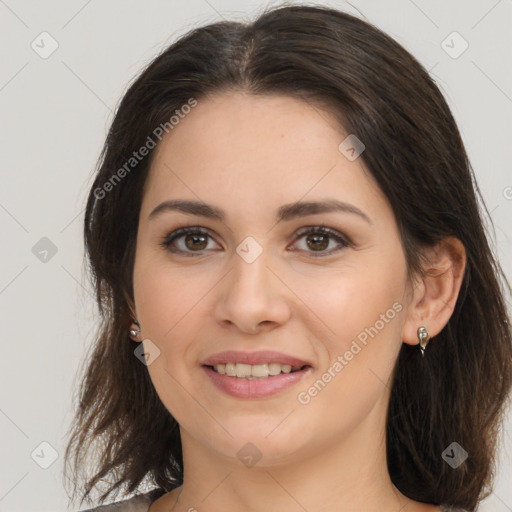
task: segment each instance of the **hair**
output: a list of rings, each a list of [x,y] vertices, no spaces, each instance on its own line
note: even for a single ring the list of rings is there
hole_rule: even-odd
[[[193,99],[198,103],[219,92],[241,92],[257,96],[282,95],[325,106],[349,133],[355,134],[366,145],[362,160],[390,204],[398,226],[409,274],[421,274],[424,251],[451,235],[461,241],[466,250],[466,268],[455,308],[446,326],[429,345],[423,359],[418,348],[403,344],[395,366],[386,427],[388,469],[394,485],[406,496],[417,501],[475,510],[480,500],[491,492],[497,443],[512,380],[512,352],[511,331],[504,298],[511,288],[489,245],[483,219],[488,215],[457,126],[444,97],[426,70],[407,50],[373,25],[346,13],[325,7],[295,6],[268,9],[249,23],[223,21],[192,30],[164,50],[141,73],[129,87],[117,109],[100,156],[86,206],[84,236],[88,265],[102,322],[80,384],[78,405],[65,455],[66,467],[72,465],[74,491],[84,501],[99,484],[107,484],[101,503],[121,489],[132,494],[145,480],[155,489],[156,496],[170,491],[183,482],[183,461],[178,424],[159,399],[146,368],[133,354],[138,345],[127,336],[132,319],[130,305],[134,303],[132,281],[139,215],[144,188],[154,151],[120,175],[133,154],[155,135],[157,126],[169,126],[170,117]],[[454,440],[468,452],[468,458],[455,470],[440,455]],[[88,460],[95,462],[92,468],[85,469]]]

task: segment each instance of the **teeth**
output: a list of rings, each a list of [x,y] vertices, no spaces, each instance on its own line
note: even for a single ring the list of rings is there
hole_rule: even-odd
[[[260,364],[258,365],[252,365],[251,370],[251,375],[255,377],[268,377],[269,373],[269,365],[267,364]]]
[[[277,375],[281,373],[281,365],[277,363],[273,363],[269,364],[269,374],[272,375]]]
[[[229,363],[216,365],[212,368],[220,374],[224,374],[233,377],[249,379],[249,380],[278,375],[281,373],[289,373],[293,370],[291,365],[275,363],[253,365],[238,363]]]
[[[245,378],[251,376],[251,365],[237,363],[236,366],[236,376],[239,378]]]

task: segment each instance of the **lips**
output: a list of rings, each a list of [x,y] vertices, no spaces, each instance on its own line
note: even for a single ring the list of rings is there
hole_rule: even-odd
[[[259,379],[239,378],[221,374],[216,372],[209,366],[202,366],[206,375],[216,388],[225,394],[240,399],[260,399],[272,397],[292,387],[297,386],[311,373],[312,368],[307,366],[300,370],[288,374],[282,373],[278,375]]]
[[[235,398],[244,399],[268,398],[296,385],[312,372],[312,366],[308,361],[274,351],[245,352],[239,351],[228,351],[213,355],[202,361],[202,367],[212,383],[222,392]]]
[[[274,351],[259,351],[255,352],[237,351],[228,351],[216,354],[205,359],[201,364],[204,366],[208,366],[212,367],[221,364],[237,363],[251,365],[258,365],[274,363],[285,365],[289,365],[293,368],[301,368],[305,366],[312,366],[310,362],[288,355]]]

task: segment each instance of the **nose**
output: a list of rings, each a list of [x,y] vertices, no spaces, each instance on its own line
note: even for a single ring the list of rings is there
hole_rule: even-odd
[[[276,271],[270,268],[265,252],[250,264],[237,254],[233,255],[233,268],[216,288],[218,295],[214,312],[217,322],[226,328],[235,328],[249,334],[255,334],[261,331],[271,330],[285,323],[291,316],[288,288],[278,276]]]

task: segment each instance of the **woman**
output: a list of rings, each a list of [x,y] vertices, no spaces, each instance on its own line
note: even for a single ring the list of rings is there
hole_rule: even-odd
[[[498,431],[512,379],[511,335],[502,289],[507,283],[488,246],[467,155],[449,108],[430,76],[406,50],[369,23],[329,8],[297,6],[272,9],[250,24],[223,22],[193,30],[158,56],[131,86],[119,106],[104,148],[85,214],[85,242],[103,323],[81,389],[80,402],[66,456],[75,466],[74,490],[84,499],[103,483],[102,503],[121,489],[134,494],[144,483],[154,489],[100,510],[164,511],[221,510],[288,511],[405,511],[474,510],[489,488]],[[94,446],[96,466],[84,469]]]

